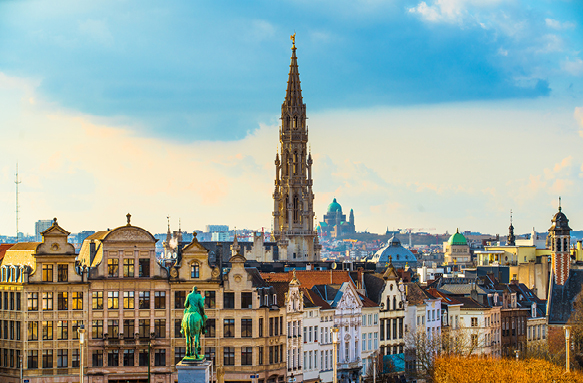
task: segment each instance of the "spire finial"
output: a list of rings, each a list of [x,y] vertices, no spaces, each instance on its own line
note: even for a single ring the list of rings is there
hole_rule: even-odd
[[[131,226],[131,215],[129,212],[126,216],[127,220],[127,226]]]
[[[562,211],[561,202],[561,198],[559,195],[559,204],[558,208],[559,212]]]
[[[510,223],[512,226],[512,208],[510,211]]]
[[[294,30],[294,34],[290,36],[290,38],[292,41],[292,49],[296,49],[295,44],[295,38],[296,34]]]
[[[167,218],[168,232],[169,233],[170,231],[170,217],[168,214]]]

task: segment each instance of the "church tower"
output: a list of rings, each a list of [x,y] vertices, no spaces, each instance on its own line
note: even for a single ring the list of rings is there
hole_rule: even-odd
[[[510,211],[510,220],[509,233],[507,237],[507,246],[515,246],[515,241],[514,228],[512,222],[512,211]]]
[[[293,44],[290,68],[286,94],[281,110],[280,145],[279,152],[276,156],[275,162],[276,170],[275,187],[273,195],[274,203],[274,235],[278,243],[280,259],[292,261],[318,261],[320,257],[320,247],[317,240],[317,233],[314,229],[313,224],[314,217],[313,206],[314,195],[312,189],[312,159],[307,147],[308,137],[308,128],[306,122],[306,106],[303,102],[298,69],[294,33],[291,37]]]
[[[571,229],[568,224],[569,221],[564,213],[562,213],[561,202],[560,197],[558,211],[552,219],[552,225],[549,229],[551,255],[552,259],[551,261],[552,273],[554,276],[554,283],[561,285],[565,284],[569,276],[571,259],[570,261],[570,233]]]

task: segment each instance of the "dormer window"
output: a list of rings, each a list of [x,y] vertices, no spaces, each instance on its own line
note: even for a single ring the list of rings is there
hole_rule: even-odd
[[[113,278],[117,278],[118,276],[119,260],[117,259],[108,259],[108,264],[107,262],[108,268],[108,277]]]
[[[199,264],[195,262],[191,264],[191,278],[196,278],[196,279],[200,277],[199,272]]]

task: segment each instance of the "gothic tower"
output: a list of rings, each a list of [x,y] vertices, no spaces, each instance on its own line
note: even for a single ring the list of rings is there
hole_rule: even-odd
[[[312,159],[307,147],[308,137],[308,128],[306,122],[306,106],[303,102],[298,69],[294,34],[292,38],[293,45],[289,75],[286,94],[281,110],[280,145],[281,160],[278,152],[275,160],[276,170],[275,187],[273,195],[274,203],[274,235],[278,243],[280,259],[304,261],[316,261],[320,259],[320,246],[317,240],[317,233],[314,229],[313,224],[314,217],[313,206],[314,195],[312,189]]]
[[[564,285],[569,277],[570,267],[570,233],[571,229],[568,224],[569,221],[564,213],[562,213],[561,203],[559,197],[559,204],[558,211],[552,219],[552,225],[549,230],[551,254],[552,259],[551,264],[554,277],[554,282],[559,285]]]

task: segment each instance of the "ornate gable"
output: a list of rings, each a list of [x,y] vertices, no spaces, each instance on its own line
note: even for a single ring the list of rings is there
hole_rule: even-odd
[[[361,308],[363,305],[357,293],[354,288],[350,283],[346,283],[346,288],[340,300],[337,305],[337,308],[346,309],[354,309]]]

